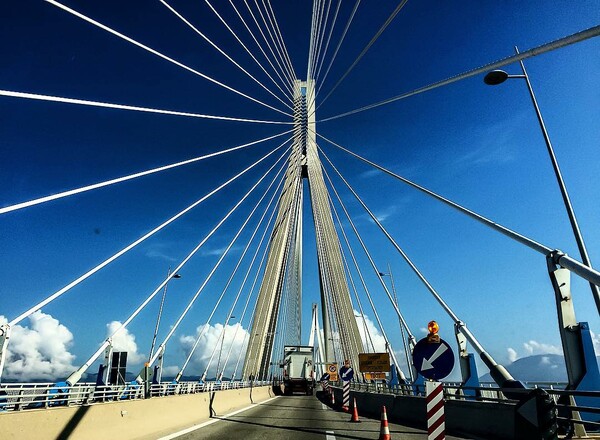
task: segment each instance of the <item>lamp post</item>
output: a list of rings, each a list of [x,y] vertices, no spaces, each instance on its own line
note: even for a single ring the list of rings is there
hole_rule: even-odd
[[[221,382],[222,379],[224,374],[225,365],[223,366],[223,370],[220,374],[219,372],[221,361],[222,352],[226,334],[226,326],[228,325],[229,321],[236,318],[236,317],[232,315],[227,319],[224,325],[223,330],[223,337],[221,341],[221,345],[219,353],[218,361],[216,371],[217,374],[216,377],[217,382]]]
[[[413,371],[411,367],[411,363],[409,350],[406,338],[401,320],[398,317],[401,336],[402,342],[406,358],[409,375],[411,382],[414,382]],[[394,300],[397,308],[399,307],[397,294],[393,277],[390,264],[388,263],[388,273],[379,272],[380,276],[389,276],[391,283],[392,291],[394,295]],[[386,342],[386,352],[387,350],[387,340]],[[397,365],[396,368],[400,368]]]
[[[167,277],[167,281],[164,287],[154,332],[149,356],[148,360],[145,364],[143,371],[144,375],[144,384],[146,388],[146,395],[148,395],[150,388],[149,383],[150,379],[150,363],[153,357],[154,353],[158,330],[161,318],[167,290],[168,282],[172,279],[177,279],[182,277],[178,273],[171,275],[171,267],[169,266]],[[152,380],[160,381],[162,374],[162,367],[164,352],[164,347],[163,350],[160,354],[160,359],[158,367],[158,372],[155,368],[156,377]]]
[[[156,340],[163,309],[165,299],[167,291],[168,283],[171,279],[178,279],[182,277],[177,273],[171,276],[171,266],[168,270],[167,280],[168,280],[164,287],[160,305],[157,317],[157,320],[154,333],[149,356],[149,363],[153,357],[155,346]]]
[[[589,267],[593,267],[592,266],[572,205],[555,154],[538,104],[528,75],[523,62],[519,60],[523,74],[517,75],[511,75],[504,71],[500,70],[494,70],[488,73],[484,78],[484,82],[489,85],[497,85],[502,83],[508,79],[520,78],[525,80],[545,142],[564,203],[581,257],[583,263]],[[600,288],[594,284],[590,283],[591,290],[598,310],[600,313]],[[519,55],[519,49],[515,46],[515,52]]]

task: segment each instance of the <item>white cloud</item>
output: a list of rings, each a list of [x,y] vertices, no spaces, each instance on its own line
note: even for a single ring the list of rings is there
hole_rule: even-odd
[[[147,246],[145,252],[147,257],[165,260],[171,262],[175,262],[176,258],[169,254],[169,249],[172,245],[165,243],[156,243]]]
[[[29,316],[30,328],[19,325],[13,326],[9,342],[3,376],[8,379],[15,379],[20,381],[41,380],[55,381],[60,378],[68,376],[75,368],[72,364],[76,357],[68,351],[73,343],[73,334],[55,318],[38,310]],[[8,321],[5,317],[0,315],[0,324]]]
[[[529,355],[544,354],[562,354],[562,348],[560,347],[549,344],[540,343],[531,339],[530,341],[523,344],[523,346]]]
[[[386,350],[385,340],[383,336],[375,326],[374,322],[366,315],[365,316],[364,322],[358,311],[354,310],[359,332],[365,349],[372,352],[371,340],[374,347],[374,352],[385,352]],[[367,338],[367,332],[365,329],[365,324],[371,338]]]
[[[146,356],[138,352],[137,344],[135,340],[135,337],[126,327],[120,331],[112,338],[113,348],[114,351],[125,351],[128,353],[127,358],[127,365],[133,365],[140,364],[146,360]],[[118,321],[112,321],[106,325],[107,329],[107,338],[122,324]]]
[[[220,256],[227,250],[227,246],[222,246],[224,247],[216,248],[203,248],[200,253],[204,256]],[[236,253],[242,249],[242,247],[237,245],[233,245],[228,252],[228,254],[232,254]]]
[[[514,362],[519,359],[525,356],[541,355],[546,354],[562,354],[563,352],[561,347],[550,344],[541,343],[534,340],[530,340],[530,341],[523,343],[524,354],[520,355],[516,350],[511,347],[507,348],[508,354],[508,358],[510,362]],[[542,362],[544,359],[548,360],[548,358],[542,358]],[[600,347],[600,341],[598,341],[599,345]]]
[[[225,370],[224,377],[230,377],[234,370],[238,359],[241,355],[241,360],[236,375],[239,379],[247,347],[247,340],[245,341],[248,331],[238,323],[231,325],[227,325],[225,331],[225,337],[221,347],[221,340],[220,336],[223,329],[223,324],[218,323],[213,326],[205,324],[197,327],[195,335],[182,335],[179,340],[187,358],[198,336],[205,329],[201,339],[184,374],[189,375],[202,375],[206,368],[214,351],[215,352],[207,374],[209,378],[216,376],[216,369],[219,357],[219,353],[221,353],[221,365],[219,370],[222,370],[231,346],[231,354]]]
[[[594,349],[596,356],[600,356],[600,335],[595,334],[594,332],[590,331],[591,336]]]
[[[175,377],[180,370],[180,367],[175,365],[173,366],[169,366],[163,367],[162,376],[165,377]]]

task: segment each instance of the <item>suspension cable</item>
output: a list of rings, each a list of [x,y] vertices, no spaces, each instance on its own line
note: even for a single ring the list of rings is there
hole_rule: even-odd
[[[416,342],[416,340],[403,316],[398,307],[394,301],[392,296],[383,280],[375,263],[367,249],[357,229],[355,229],[355,232],[359,241],[363,247],[372,267],[378,278],[395,311],[408,333],[410,338],[413,342],[413,347]],[[330,178],[329,175],[324,167],[322,167],[324,173],[328,180],[333,191],[337,196],[337,191]],[[328,161],[332,167],[333,166],[326,156],[322,153]],[[342,203],[340,198],[340,203],[344,209],[345,206]],[[337,169],[333,169],[337,172]],[[351,224],[354,225],[353,221]]]
[[[287,113],[248,95],[213,78],[178,61],[129,37],[74,10],[54,0],[45,0],[49,3],[73,15],[110,33],[123,39],[128,42],[145,50],[188,71],[209,81],[217,85],[270,109],[287,116],[292,116],[291,114]]]
[[[536,47],[520,53],[485,65],[451,77],[391,98],[368,105],[340,114],[317,121],[324,122],[344,117],[381,106],[443,86],[444,86],[475,75],[493,70],[506,65],[569,45],[600,35],[600,25],[587,29]]]
[[[554,251],[550,248],[495,222],[456,203],[391,171],[367,159],[360,156],[319,134],[316,135],[320,137],[339,149],[385,173],[418,190],[438,200],[512,239],[546,256],[553,255],[556,264],[559,264],[588,281],[600,286],[600,272],[591,267],[589,267],[559,251]]]
[[[336,58],[342,44],[350,26],[357,10],[361,0],[357,0],[345,27],[341,37],[335,50],[332,58],[329,63],[320,86],[316,93],[318,95],[325,81]]]
[[[229,32],[233,35],[236,40],[244,49],[261,69],[281,92],[286,97],[291,101],[292,101],[288,90],[287,94],[258,60],[254,55],[242,41],[235,32],[218,12],[208,0],[204,0],[212,11],[219,19]]]
[[[366,323],[365,315],[359,295],[352,275],[351,270],[341,243],[340,244],[340,248],[345,268],[351,283],[353,293],[358,305],[365,332],[365,341],[370,342],[373,352],[375,352],[373,341],[370,332]],[[338,223],[338,227],[341,231],[342,225],[336,211],[336,218]],[[344,234],[347,246],[349,247],[350,245]],[[331,197],[329,197],[331,206],[333,203]],[[366,343],[368,349],[368,342],[367,344]]]
[[[255,0],[255,4],[259,12],[267,30],[272,39],[274,47],[276,48],[281,58],[282,62],[287,68],[293,78],[296,79],[296,75],[292,64],[290,60],[289,55],[279,39],[279,35],[276,30],[275,25],[264,0],[262,0],[263,7],[265,11],[265,14],[263,14],[257,0]],[[270,24],[270,28],[269,26],[266,19],[265,19],[264,15],[266,15]]]
[[[270,216],[265,225],[262,235],[247,269],[237,294],[235,303],[240,296],[245,286],[247,281],[263,243],[272,221],[277,211],[277,205],[275,205],[271,212]],[[244,306],[239,322],[241,324],[245,316],[249,302],[261,268],[268,249],[268,244],[263,252],[263,256],[257,268],[256,275],[248,294],[248,297]],[[233,345],[231,345],[227,354],[223,367],[223,373],[225,370],[227,365],[232,351]],[[235,330],[233,339],[235,342],[239,328],[239,327]],[[232,314],[235,307],[234,303],[230,311],[230,315]],[[280,191],[276,188],[276,192]],[[269,211],[265,208],[265,212]]]
[[[324,33],[324,27],[327,23],[323,21],[324,17],[325,3],[326,0],[320,0],[314,4],[318,4],[316,11],[315,30],[314,35],[311,31],[311,43],[312,49],[309,53],[309,74],[306,79],[313,78],[316,61],[320,55],[320,46],[319,42],[322,41],[322,36]],[[329,6],[331,3],[329,1]]]
[[[245,315],[250,300],[252,296],[260,274],[265,270],[266,259],[269,249],[269,243],[266,243],[262,256],[257,268],[254,279],[249,292],[240,321],[242,321]],[[257,300],[254,304],[250,315],[248,327],[249,331],[245,336],[243,344],[246,344],[246,339],[249,338],[252,324],[252,319],[255,315],[258,302],[258,297]],[[271,228],[265,228],[261,241],[253,258],[253,261],[246,275],[250,274],[250,268],[253,267],[254,260],[261,246],[267,231]],[[240,350],[233,375],[234,378],[237,373],[242,354],[242,350]],[[271,224],[271,222],[277,209],[275,208],[272,213],[268,224]],[[229,358],[229,354],[226,363],[227,364]],[[234,336],[237,334],[237,328]]]
[[[279,59],[273,50],[260,25],[258,21],[247,0],[243,0],[246,7],[249,12],[267,47],[271,53],[275,62],[279,68],[281,72],[287,79],[292,87],[294,78],[290,74],[280,62]]]
[[[53,102],[57,102],[95,107],[110,108],[114,109],[135,111],[160,114],[198,118],[204,119],[221,120],[238,122],[257,123],[267,124],[290,125],[294,122],[250,119],[212,115],[152,108],[111,103],[99,101],[86,100],[47,95],[5,90],[0,90],[0,96]]]
[[[337,199],[345,214],[371,265],[389,299],[391,296],[369,252],[347,210],[324,167],[322,168]],[[378,314],[374,303],[360,270],[358,270],[360,279],[380,329],[386,343],[386,348],[390,354],[400,376],[404,379],[405,376],[400,368],[391,345]],[[416,345],[416,341],[397,305],[391,300],[398,316],[401,320],[407,331],[413,347]],[[350,252],[355,265],[358,268],[358,263],[350,247]],[[332,206],[337,218],[340,219],[334,204]],[[344,233],[345,240],[347,240],[346,234]]]
[[[215,313],[232,281],[256,234],[261,225],[264,218],[271,205],[271,204],[277,193],[277,188],[273,194],[245,247],[222,291],[206,322],[198,336],[185,362],[177,375],[175,380],[178,382],[191,359],[201,339],[208,327]],[[281,173],[285,166],[285,162],[271,182],[260,199],[249,214],[237,233],[223,252],[224,257],[234,244],[239,236],[258,208],[260,204],[266,196]],[[225,324],[229,321],[229,314]]]
[[[226,53],[218,46],[182,15],[164,0],[159,0],[163,5],[195,32],[233,64],[244,73],[260,86],[274,97],[284,105],[293,111],[292,107],[278,96],[239,64]]]
[[[409,0],[401,0],[394,10],[387,19],[377,32],[363,49],[359,55],[333,87],[321,102],[315,111],[318,110],[329,97],[343,81],[358,63],[389,25],[404,6]]]
[[[330,195],[329,197],[332,208],[345,241],[348,248],[355,267],[359,275],[360,280],[372,309],[378,325],[384,339],[386,346],[386,350],[391,346],[388,338],[372,298],[355,255],[353,251],[337,210]],[[363,250],[370,259],[370,254],[361,237],[338,194],[336,192],[336,196],[362,246]],[[410,366],[410,361],[407,357],[407,364],[411,378],[412,376],[412,372]],[[404,375],[395,360],[397,367],[397,371],[401,372],[399,374],[404,380]],[[366,330],[368,331],[368,328],[364,319],[364,314],[361,308],[361,312]],[[374,351],[375,351],[374,345],[372,339],[370,341]],[[332,187],[335,193],[335,189],[328,178]],[[408,331],[409,335],[411,334],[409,329]],[[357,295],[357,300],[360,302]],[[348,271],[350,270],[348,266]]]
[[[97,351],[80,367],[68,377],[66,381],[71,385],[79,381],[82,375],[111,343],[113,337],[130,323],[169,281],[170,277],[167,277],[126,320],[117,327],[109,337],[102,343]],[[218,229],[237,208],[249,194],[248,192],[241,201],[236,204],[205,238],[186,257],[178,266],[173,269],[173,274],[178,273],[181,269],[204,244]],[[270,152],[250,167],[253,167],[283,147],[288,140]],[[164,342],[158,349],[149,363],[150,366],[164,351]],[[175,330],[173,327],[168,335],[171,336]],[[186,311],[191,307],[191,303]],[[177,324],[181,321],[181,317]],[[265,177],[264,175],[261,180]]]
[[[116,253],[53,294],[9,322],[9,326],[13,326],[62,295],[112,262],[150,237],[216,193],[256,166],[280,148],[291,139],[288,140],[233,177],[228,180],[186,208],[164,222]],[[159,287],[156,292],[163,288],[168,281],[168,277]],[[173,273],[177,273],[181,266],[174,269]]]
[[[247,23],[238,9],[235,5],[232,0],[229,0],[229,2],[232,7],[248,32],[259,49],[275,73],[289,93],[290,99],[292,99],[293,91],[293,84],[289,83],[289,79],[285,78],[285,72],[282,77],[280,72],[275,66],[272,62],[270,58],[265,51],[252,30]]]
[[[17,210],[73,195],[100,188],[130,180],[151,174],[182,166],[192,163],[200,161],[244,148],[282,136],[294,130],[292,129],[282,133],[272,136],[234,147],[186,160],[140,172],[105,181],[58,193],[0,208],[0,215]]]
[[[272,17],[273,23],[282,45],[285,54],[288,62],[292,70],[295,78],[296,77],[295,70],[293,67],[293,63],[290,56],[281,31],[274,11],[271,4],[270,0],[267,0],[266,3]],[[266,2],[263,0],[263,4]]]
[[[486,353],[483,347],[471,332],[467,328],[465,323],[458,318],[458,317],[442,298],[440,294],[436,291],[407,255],[400,247],[377,218],[362,200],[320,148],[318,148],[332,167],[345,184],[386,237],[401,255],[405,261],[434,297],[457,326],[458,330],[466,337],[479,354]],[[395,303],[390,295],[390,299],[395,307]]]
[[[338,0],[338,2],[332,23],[327,39],[323,53],[323,55],[321,58],[316,72],[315,79],[318,79],[327,53],[333,32],[337,19],[339,12],[341,6],[342,0]]]
[[[159,347],[153,358],[149,362],[151,365],[165,349],[166,344],[172,336],[195,302],[198,297],[202,292],[222,262],[226,255],[224,252],[218,260],[204,281],[198,289],[184,310],[175,323],[171,327],[169,332]],[[287,153],[287,149],[268,170],[236,204],[231,209],[206,237],[200,245],[196,248],[194,252],[197,252],[201,245],[208,240],[233,213],[256,188]],[[242,231],[239,231],[234,238],[236,239]],[[229,249],[232,245],[231,243],[228,247]]]

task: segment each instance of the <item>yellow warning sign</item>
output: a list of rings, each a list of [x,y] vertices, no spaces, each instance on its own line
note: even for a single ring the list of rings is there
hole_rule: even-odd
[[[365,380],[375,380],[386,379],[386,373],[382,372],[366,372],[365,374],[364,372],[365,378]]]
[[[389,353],[359,353],[359,370],[362,372],[390,372],[390,366]]]
[[[330,381],[337,381],[338,379],[338,364],[336,363],[332,363],[330,364],[326,364],[326,370],[327,372],[330,376]]]

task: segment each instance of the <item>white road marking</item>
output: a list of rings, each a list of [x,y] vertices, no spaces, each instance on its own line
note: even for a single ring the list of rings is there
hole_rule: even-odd
[[[259,405],[267,403],[277,398],[278,396],[274,397],[259,403],[251,405],[218,418],[208,420],[208,421],[174,433],[158,439],[159,440],[171,440],[178,437],[210,425],[219,421],[225,419],[243,412],[249,409],[254,408]],[[331,440],[335,440],[334,436]]]
[[[336,440],[336,438],[334,434],[334,431],[326,431],[326,440]]]

